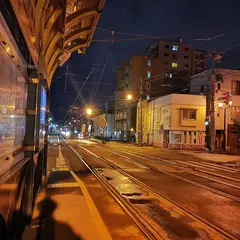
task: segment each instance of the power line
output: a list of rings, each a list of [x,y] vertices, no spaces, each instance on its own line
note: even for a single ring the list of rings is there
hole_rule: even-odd
[[[123,39],[125,38],[119,39],[100,39],[92,40],[92,42],[122,42],[129,41],[144,40],[149,40],[158,39],[162,39],[162,37],[144,37],[142,38],[127,38]],[[170,36],[169,38],[171,38]]]
[[[177,34],[169,36],[151,36],[140,34],[131,33],[116,31],[103,28],[98,27],[97,30],[100,30],[108,32],[120,34],[127,35],[136,36],[150,38],[169,38],[177,36],[181,36],[181,34]]]
[[[75,99],[71,105],[74,105],[80,94],[81,94],[82,90],[86,84],[89,78],[94,70],[95,66],[94,66],[87,77],[83,85],[77,95]],[[64,118],[65,119],[67,117],[68,113],[68,111]]]
[[[95,92],[93,96],[93,99],[95,97],[97,92],[102,79],[106,66],[110,55],[111,49],[111,47],[108,52],[108,54],[104,65],[103,69],[101,73],[101,75],[98,82]]]

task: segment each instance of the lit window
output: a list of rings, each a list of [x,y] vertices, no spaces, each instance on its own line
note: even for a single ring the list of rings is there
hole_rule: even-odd
[[[195,109],[183,109],[183,119],[186,120],[196,120],[196,114],[197,116],[196,112],[197,113]]]
[[[169,75],[169,76],[171,79],[173,75],[172,74],[171,72]]]
[[[148,59],[148,65],[150,68],[151,64],[151,59]]]
[[[150,78],[151,76],[151,72],[149,70],[147,73],[147,77]]]
[[[178,66],[178,64],[176,63],[172,63],[172,67],[177,68]]]
[[[178,51],[178,46],[177,45],[173,45],[172,48],[173,51]]]

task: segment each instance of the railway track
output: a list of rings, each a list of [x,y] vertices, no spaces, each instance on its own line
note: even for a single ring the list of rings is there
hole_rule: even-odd
[[[79,158],[91,172],[99,181],[119,204],[129,215],[144,233],[148,239],[166,239],[166,236],[161,235],[158,230],[154,224],[149,224],[148,219],[145,218],[142,213],[138,211],[137,207],[130,204],[128,200],[116,191],[109,182],[101,173],[98,169],[95,169],[89,166],[87,162],[82,155],[80,155],[78,151],[72,147],[73,146],[68,145],[71,149]],[[115,164],[108,160],[81,146],[76,145],[81,149],[95,157],[96,159],[108,164],[110,167],[129,179],[137,185],[141,187],[145,191],[151,194],[154,198],[162,201],[163,199],[176,208],[181,210],[183,212],[189,217],[195,221],[199,222],[209,229],[210,232],[218,235],[218,238],[215,238],[216,236],[212,239],[237,239],[236,237],[208,221],[204,219],[200,216],[194,213],[163,195],[158,192],[154,189],[140,181],[125,171]],[[210,237],[206,239],[211,239]]]
[[[207,165],[191,161],[184,161],[186,162],[179,160],[171,161],[164,158],[155,157],[143,154],[135,154],[131,151],[121,150],[123,149],[117,149],[117,151],[121,152],[125,154],[129,155],[145,160],[153,162],[158,165],[160,161],[161,162],[165,162],[173,166],[174,167],[178,166],[186,168],[192,167],[193,170],[198,172],[203,173],[216,177],[228,180],[233,182],[240,183],[240,179],[229,177],[228,176],[200,169],[198,169],[198,167],[202,167],[210,169],[212,167],[214,168],[210,170],[215,170],[215,169],[229,172],[236,173],[240,172],[240,171],[235,169],[222,166],[217,168],[216,164],[207,163]],[[201,177],[224,184],[237,188],[239,188],[240,186],[228,184],[225,182],[219,181],[215,179],[211,178],[207,178],[203,175],[200,175],[196,173],[190,173],[193,175],[201,176]],[[121,154],[116,154],[118,155],[127,158],[126,156]],[[112,151],[110,151],[115,154],[117,153]],[[103,148],[101,148],[107,151],[109,151]],[[157,159],[159,162],[156,162]],[[99,145],[98,148],[100,148]]]

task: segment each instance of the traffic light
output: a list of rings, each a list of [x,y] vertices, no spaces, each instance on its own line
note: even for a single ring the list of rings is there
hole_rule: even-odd
[[[223,93],[224,102],[228,105],[231,105],[231,101],[232,103],[231,98],[231,97],[229,92],[224,92],[226,93]]]

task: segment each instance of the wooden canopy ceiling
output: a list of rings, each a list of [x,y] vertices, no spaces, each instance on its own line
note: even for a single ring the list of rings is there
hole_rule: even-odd
[[[50,86],[53,75],[59,65],[62,65],[70,56],[72,52],[79,50],[79,53],[84,53],[86,48],[90,45],[97,24],[105,3],[105,0],[11,0],[12,5],[19,22],[21,28],[26,41],[31,53],[35,65],[47,81],[49,86]]]

